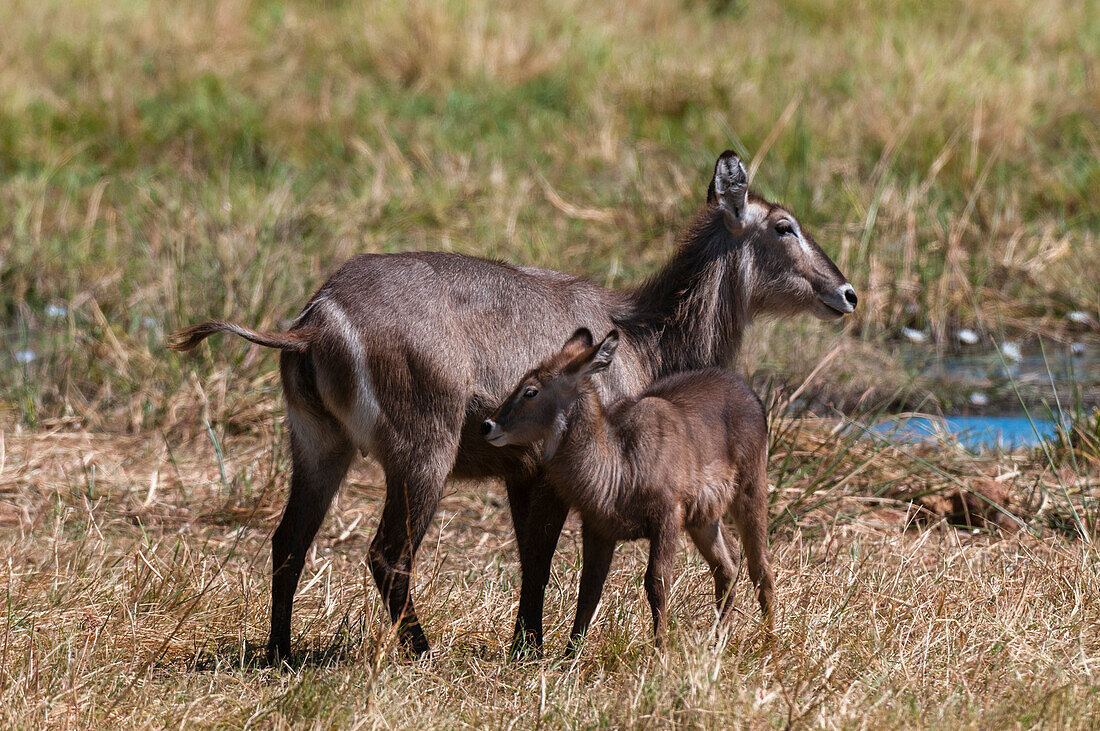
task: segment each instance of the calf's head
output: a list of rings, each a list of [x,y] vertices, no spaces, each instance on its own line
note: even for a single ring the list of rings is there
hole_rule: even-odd
[[[493,445],[544,443],[544,460],[552,457],[567,426],[567,415],[572,405],[580,395],[589,377],[608,368],[613,360],[619,341],[619,333],[613,329],[599,344],[594,344],[592,334],[582,327],[573,334],[560,351],[527,373],[509,396],[493,415],[482,424],[482,435]]]
[[[732,151],[726,151],[718,159],[708,193],[708,206],[720,212],[721,221],[734,245],[743,246],[739,260],[742,282],[751,292],[749,305],[754,312],[769,314],[794,314],[807,311],[824,320],[838,319],[853,311],[857,303],[855,290],[834,263],[792,213],[749,192],[747,174],[741,159]]]

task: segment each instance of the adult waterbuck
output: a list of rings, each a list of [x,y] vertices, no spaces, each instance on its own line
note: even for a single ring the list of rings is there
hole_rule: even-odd
[[[272,661],[289,656],[292,600],[308,549],[357,450],[378,460],[386,475],[386,499],[368,557],[372,574],[403,642],[417,655],[430,650],[409,595],[415,554],[436,511],[447,477],[504,479],[523,571],[514,647],[541,646],[544,595],[554,550],[568,509],[550,491],[536,487],[542,477],[537,452],[525,447],[491,448],[480,435],[480,425],[523,373],[553,352],[579,327],[602,333],[618,327],[623,337],[615,364],[594,381],[603,398],[635,394],[658,377],[685,369],[728,366],[737,354],[745,327],[758,315],[810,312],[822,319],[838,319],[855,308],[856,295],[850,284],[791,213],[749,193],[744,164],[729,150],[718,159],[704,207],[695,215],[671,261],[635,290],[609,291],[582,277],[446,253],[360,255],[347,262],[314,294],[287,333],[262,333],[221,321],[204,322],[174,334],[169,347],[187,351],[214,332],[225,331],[282,351],[280,363],[293,467],[288,504],[272,539],[273,576],[269,656]]]
[[[755,586],[767,628],[771,629],[774,594],[767,540],[767,424],[763,404],[744,382],[720,367],[685,371],[659,378],[637,396],[605,405],[591,382],[592,377],[612,365],[620,337],[615,329],[596,345],[589,330],[581,329],[555,354],[527,373],[482,429],[485,439],[496,446],[542,444],[545,480],[560,500],[578,511],[583,521],[583,559],[577,610],[569,642],[575,652],[597,609],[617,541],[644,538],[650,542],[645,588],[651,606],[656,643],[663,646],[667,625],[666,610],[678,535],[685,529],[712,569],[719,624],[727,623],[732,607],[730,589],[735,576],[732,537],[722,521],[728,512],[739,531],[750,578]]]

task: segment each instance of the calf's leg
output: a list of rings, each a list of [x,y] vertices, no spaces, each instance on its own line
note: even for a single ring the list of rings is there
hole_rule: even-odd
[[[658,648],[664,648],[667,630],[667,605],[668,593],[671,583],[677,536],[676,524],[670,521],[654,531],[650,538],[649,562],[644,583],[653,618],[655,641]]]
[[[732,607],[731,589],[735,573],[735,564],[731,554],[732,538],[725,526],[719,520],[703,526],[690,527],[688,531],[694,543],[710,567],[714,582],[717,613],[719,626],[724,625],[728,620]]]
[[[766,629],[771,633],[774,623],[774,581],[767,542],[768,519],[767,507],[766,465],[762,457],[760,462],[741,472],[747,477],[736,498],[734,516],[742,542],[744,555],[751,581],[755,586]]]
[[[604,586],[614,554],[615,542],[606,539],[586,527],[582,535],[582,567],[576,614],[569,642],[569,653],[575,653],[579,648],[581,641],[589,626],[599,604]]]

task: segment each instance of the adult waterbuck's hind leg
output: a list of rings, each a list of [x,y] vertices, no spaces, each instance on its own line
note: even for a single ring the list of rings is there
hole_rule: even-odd
[[[459,406],[451,431],[438,423],[407,424],[387,436],[380,457],[386,477],[386,496],[381,519],[369,551],[370,567],[376,584],[402,642],[411,653],[420,657],[429,653],[430,647],[411,598],[411,586],[416,553],[438,507],[446,480],[454,464],[461,421]]]
[[[305,557],[355,454],[355,450],[338,423],[328,418],[291,412],[288,421],[292,460],[292,474],[289,497],[281,520],[272,538],[272,585],[271,630],[267,651],[268,663],[274,663],[289,658],[293,598],[304,566]]]

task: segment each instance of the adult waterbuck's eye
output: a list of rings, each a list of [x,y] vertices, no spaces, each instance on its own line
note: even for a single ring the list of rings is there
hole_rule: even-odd
[[[778,235],[782,236],[793,235],[794,233],[794,228],[792,223],[787,220],[782,220],[776,223],[775,228]]]
[[[525,388],[522,395],[526,399],[532,399],[536,397],[539,393],[538,389],[530,386]]]

